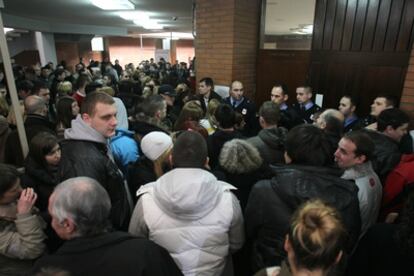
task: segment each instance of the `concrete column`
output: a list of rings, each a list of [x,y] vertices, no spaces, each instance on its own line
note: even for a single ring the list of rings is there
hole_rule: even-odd
[[[229,85],[232,80],[239,80],[243,82],[247,94],[252,98],[255,92],[256,66],[256,60],[259,41],[259,35],[260,1],[254,0],[196,0],[196,28],[195,51],[197,71],[197,80],[207,76],[212,77],[216,84],[225,85]]]
[[[51,33],[49,33],[35,32],[35,39],[37,50],[39,51],[40,61],[42,65],[46,65],[50,61],[57,65],[58,62],[56,53],[54,35]]]

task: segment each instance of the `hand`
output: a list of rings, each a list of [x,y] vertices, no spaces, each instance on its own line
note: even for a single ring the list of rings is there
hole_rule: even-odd
[[[385,223],[392,224],[394,223],[399,215],[399,214],[395,212],[392,212],[388,214],[385,220]]]
[[[37,195],[34,191],[33,188],[26,188],[28,189],[24,189],[21,194],[17,204],[17,213],[20,214],[26,214],[30,213],[37,199]]]

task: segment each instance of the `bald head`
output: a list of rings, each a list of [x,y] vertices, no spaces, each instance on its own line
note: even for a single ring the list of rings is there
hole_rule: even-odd
[[[239,81],[238,82],[237,80],[232,82],[230,90],[230,95],[233,99],[237,101],[242,99],[243,97],[244,92],[244,88],[243,84]]]
[[[45,100],[41,97],[36,95],[33,95],[26,97],[24,101],[24,105],[26,114],[35,114],[43,116],[47,116],[47,106]]]
[[[328,109],[323,112],[320,115],[316,122],[316,124],[319,128],[330,131],[334,131],[341,130],[343,126],[344,120],[344,115],[339,111],[335,109]]]

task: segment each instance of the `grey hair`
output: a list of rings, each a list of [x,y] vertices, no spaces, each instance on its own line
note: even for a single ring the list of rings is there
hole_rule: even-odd
[[[28,96],[24,101],[24,105],[26,114],[42,114],[42,113],[46,107],[46,103],[44,99],[42,97],[35,95],[31,95],[33,96]]]
[[[94,235],[105,232],[107,231],[110,225],[109,221],[109,217],[111,209],[111,204],[109,196],[105,189],[94,179],[87,177],[76,177],[67,180],[57,185],[53,193],[53,199],[50,208],[52,210],[53,214],[60,223],[69,218],[73,220],[77,228],[74,237],[85,237]]]
[[[254,146],[247,142],[243,140],[239,139],[233,139],[233,140],[226,142],[223,147],[219,156],[219,163],[222,168],[229,172],[238,174],[247,173],[251,172],[257,169],[262,165],[263,161],[258,150]]]

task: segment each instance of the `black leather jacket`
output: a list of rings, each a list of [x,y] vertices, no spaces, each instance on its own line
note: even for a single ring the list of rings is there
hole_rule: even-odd
[[[84,176],[90,177],[96,180],[105,188],[109,195],[112,206],[110,219],[115,229],[127,231],[131,213],[124,184],[123,176],[114,162],[108,157],[106,145],[95,142],[80,140],[65,140],[61,142],[62,156],[59,166],[58,177],[60,181],[62,181],[73,177]]]
[[[245,213],[245,221],[247,237],[252,244],[252,264],[254,271],[271,266],[279,265],[286,255],[283,248],[283,244],[290,225],[291,216],[300,205],[310,199],[319,198],[337,208],[342,216],[344,224],[349,234],[349,240],[347,244],[347,251],[351,251],[359,235],[361,223],[359,205],[357,194],[358,190],[357,186],[352,182],[339,178],[342,172],[334,169],[319,167],[291,165],[271,166],[275,176],[271,179],[260,181],[254,186],[251,192]]]

